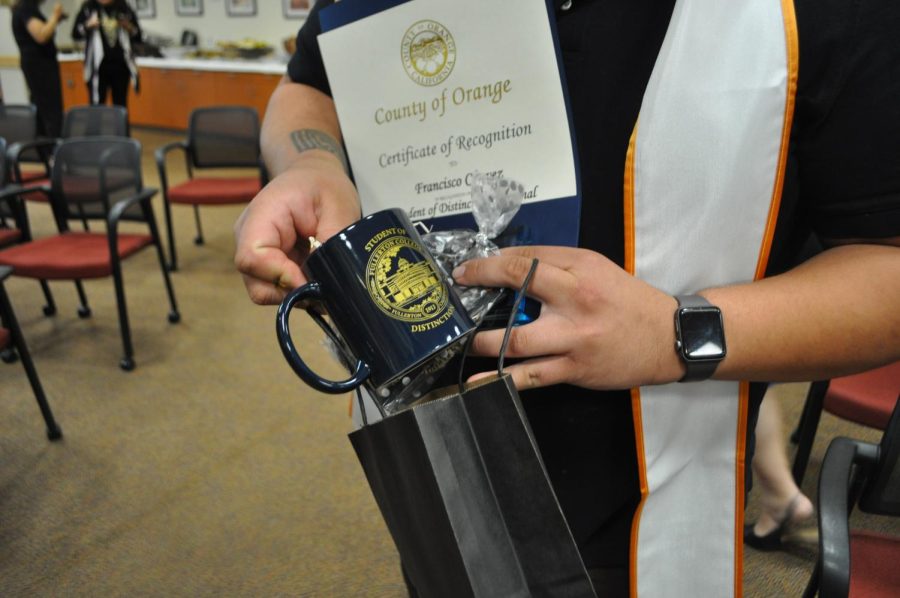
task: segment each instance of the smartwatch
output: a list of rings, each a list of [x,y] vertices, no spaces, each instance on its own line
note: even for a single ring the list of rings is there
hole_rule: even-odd
[[[723,321],[721,311],[718,307],[712,305],[703,297],[696,295],[683,295],[674,297],[678,303],[674,318],[675,328],[675,349],[686,368],[685,376],[678,382],[702,381],[710,378],[726,355],[726,348]]]

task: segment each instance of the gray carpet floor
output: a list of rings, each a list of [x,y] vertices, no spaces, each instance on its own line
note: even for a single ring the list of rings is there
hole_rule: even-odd
[[[137,370],[127,374],[118,368],[121,349],[113,287],[109,278],[86,282],[94,316],[79,320],[75,291],[71,283],[52,283],[60,312],[50,319],[41,314],[42,294],[34,281],[13,278],[6,284],[65,439],[50,444],[20,364],[0,364],[0,596],[405,596],[396,554],[348,441],[348,398],[314,394],[295,377],[281,356],[274,334],[274,309],[251,305],[232,264],[232,225],[241,207],[213,207],[202,210],[207,244],[195,247],[191,208],[174,207],[181,268],[173,277],[183,321],[167,323],[167,302],[155,253],[147,250],[124,263],[124,276],[136,352]],[[814,553],[802,548],[770,555],[746,550],[745,583],[746,596],[797,596],[806,584]],[[825,416],[806,486],[810,494],[827,437],[838,433],[874,439],[878,434]],[[150,131],[135,132],[144,145],[146,185],[158,184],[151,151],[178,136]],[[788,384],[780,393],[789,422],[795,422],[806,388]],[[29,209],[36,237],[54,232],[48,206],[31,203]],[[337,374],[323,350],[311,350],[309,357],[315,368]],[[313,325],[305,321],[299,333],[311,338],[320,336]],[[155,199],[157,221],[163,222],[160,199]]]

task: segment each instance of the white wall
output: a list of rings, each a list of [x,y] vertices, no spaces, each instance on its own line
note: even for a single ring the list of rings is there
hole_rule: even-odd
[[[149,33],[173,38],[177,44],[184,29],[192,29],[199,34],[201,47],[213,47],[219,41],[236,41],[246,37],[257,38],[270,44],[282,52],[282,40],[287,37],[294,37],[303,23],[303,19],[285,19],[282,10],[282,0],[257,0],[257,12],[256,16],[231,17],[226,14],[225,0],[203,0],[204,12],[202,16],[180,16],[175,14],[175,0],[155,0],[157,17],[140,19],[141,27]],[[11,33],[10,8],[0,7],[0,55],[19,55]],[[71,43],[72,18],[61,23],[57,31],[56,45],[66,45]],[[73,15],[82,4],[82,0],[60,0],[68,14]],[[42,9],[47,15],[52,7],[52,2],[48,0]]]
[[[178,43],[183,29],[191,29],[198,33],[201,47],[212,48],[218,41],[235,41],[248,37],[267,42],[275,48],[277,52],[283,52],[282,40],[287,37],[294,37],[302,24],[302,19],[285,19],[282,10],[282,0],[257,0],[257,12],[256,16],[231,17],[226,14],[225,0],[203,0],[203,16],[180,16],[175,14],[175,0],[156,0],[156,18],[141,19],[141,27],[149,33],[171,37]]]
[[[175,14],[175,0],[155,0],[157,17],[141,19],[141,27],[149,34],[169,37],[178,42],[184,29],[190,29],[198,32],[201,47],[212,48],[220,41],[235,41],[248,37],[265,41],[274,47],[277,55],[283,53],[282,39],[295,36],[304,21],[300,19],[285,19],[282,10],[282,0],[257,0],[257,15],[247,17],[229,17],[226,13],[225,0],[203,0],[204,12],[202,16],[180,16]],[[20,71],[16,68],[0,68],[0,86],[6,103],[21,103],[27,101],[27,89]],[[0,56],[18,56],[18,50],[11,32],[11,16],[9,8],[0,6]],[[57,31],[56,42],[58,46],[71,45],[71,18],[61,23]],[[73,16],[82,3],[82,0],[60,0],[68,14]],[[46,15],[52,8],[52,1],[48,0],[42,9]]]

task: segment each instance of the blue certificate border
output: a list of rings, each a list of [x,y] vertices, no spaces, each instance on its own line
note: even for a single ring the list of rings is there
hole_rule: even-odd
[[[554,6],[552,0],[545,0],[557,62],[569,126],[576,180],[576,196],[524,204],[498,241],[501,246],[532,244],[572,246],[578,246],[580,231],[581,199],[581,174],[570,101],[557,31]],[[319,14],[321,30],[325,32],[406,3],[412,0],[343,0],[321,10]],[[445,230],[456,228],[476,229],[474,217],[469,213],[428,219],[422,221],[428,229]],[[529,181],[519,181],[527,187]]]

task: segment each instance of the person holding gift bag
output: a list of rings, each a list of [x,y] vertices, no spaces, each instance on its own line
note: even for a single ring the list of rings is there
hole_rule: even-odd
[[[895,141],[900,135],[900,80],[889,76],[900,55],[892,34],[900,20],[900,5],[882,0],[857,3],[763,0],[724,5],[708,0],[665,2],[556,1],[556,34],[565,66],[583,185],[580,248],[519,247],[462,265],[453,276],[462,285],[518,288],[534,257],[541,259],[529,293],[544,304],[538,321],[513,330],[507,355],[522,360],[506,369],[515,383],[563,511],[600,596],[724,596],[741,594],[741,537],[754,423],[765,386],[745,381],[799,381],[828,378],[896,361],[900,352],[900,148]],[[236,263],[254,303],[274,304],[306,280],[299,267],[306,255],[300,238],[327,239],[361,216],[358,195],[344,165],[342,135],[316,38],[326,0],[318,3],[301,31],[288,74],[272,96],[261,139],[272,182],[254,199],[236,224]],[[821,254],[781,274],[812,230],[829,245]],[[480,355],[498,355],[503,332],[477,333],[471,349]]]
[[[131,45],[141,40],[141,30],[134,10],[123,0],[86,0],[81,7],[73,24],[72,39],[85,41],[84,74],[91,105],[104,104],[111,93],[113,105],[127,107],[128,84],[139,91],[139,76]]]

